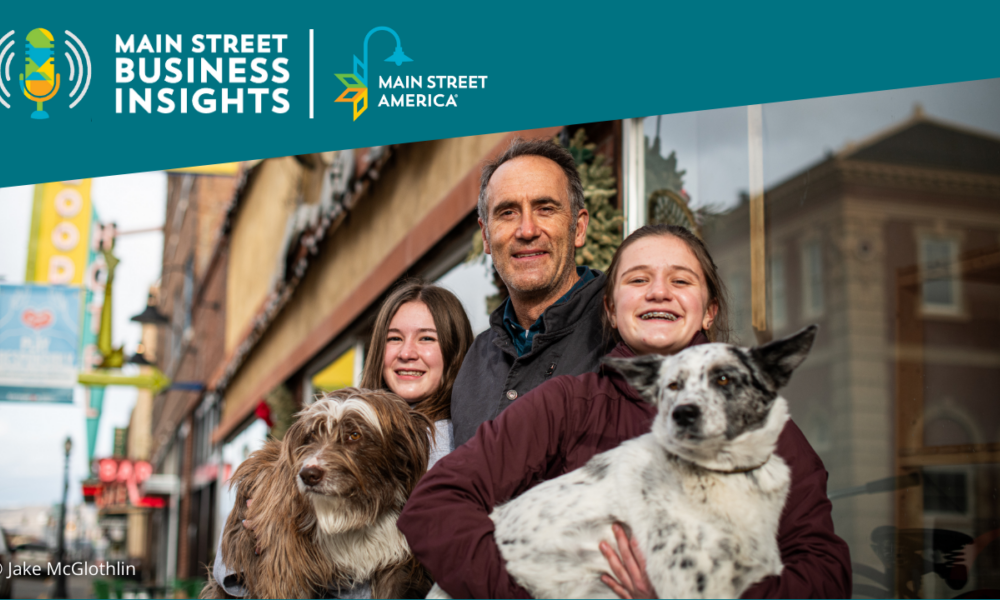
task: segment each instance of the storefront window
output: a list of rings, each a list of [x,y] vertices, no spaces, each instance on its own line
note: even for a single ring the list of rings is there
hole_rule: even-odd
[[[458,264],[435,282],[454,293],[462,304],[468,317],[474,334],[477,335],[489,328],[489,322],[491,299],[498,293],[494,283],[492,263],[488,255],[484,255],[479,258]]]
[[[327,392],[331,392],[348,387],[359,385],[363,368],[363,347],[358,344],[344,352],[319,372],[312,376],[311,381],[313,393],[317,394]]]
[[[836,530],[851,545],[855,597],[950,597],[1000,589],[1000,410],[996,400],[1000,377],[1000,153],[1000,80],[982,81],[648,118],[641,121],[645,151],[640,162],[626,149],[626,211],[645,214],[643,222],[692,220],[718,265],[729,290],[734,341],[748,345],[788,334],[814,322],[821,331],[810,355],[784,392],[795,420],[826,465]],[[763,228],[753,229],[754,211],[763,218]]]

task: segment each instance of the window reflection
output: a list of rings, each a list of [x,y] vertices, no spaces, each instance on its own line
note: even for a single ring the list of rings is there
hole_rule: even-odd
[[[648,216],[656,219],[657,190],[667,190],[690,209],[730,289],[734,341],[749,345],[817,322],[822,327],[812,353],[785,392],[794,417],[826,464],[837,532],[851,545],[856,597],[947,597],[1000,591],[1000,227],[1000,80],[983,81],[766,105],[762,106],[766,276],[755,278],[751,272],[750,192],[747,108],[645,118]],[[766,290],[766,329],[753,329],[751,298],[760,289]]]
[[[769,269],[770,277],[772,327],[775,332],[782,332],[787,327],[788,319],[788,307],[786,291],[786,284],[785,261],[784,256],[780,254],[775,254],[770,257]]]
[[[802,267],[802,282],[803,314],[808,319],[815,319],[822,316],[824,308],[824,278],[821,240],[813,239],[805,241],[802,247],[801,261]]]
[[[922,289],[922,311],[926,314],[936,313],[941,314],[956,314],[960,312],[959,289],[960,281],[956,272],[959,242],[956,236],[925,235],[919,236]]]

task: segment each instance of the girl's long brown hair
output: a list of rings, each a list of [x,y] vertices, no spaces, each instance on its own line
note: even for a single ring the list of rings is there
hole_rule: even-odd
[[[608,268],[604,299],[605,307],[614,308],[614,292],[619,269],[620,257],[626,248],[640,239],[652,236],[672,236],[684,242],[697,259],[705,277],[709,298],[709,306],[715,304],[718,308],[717,314],[706,334],[710,342],[728,342],[730,333],[729,324],[727,294],[725,286],[715,264],[703,242],[687,228],[675,225],[654,224],[641,227],[628,236],[617,249]],[[611,328],[609,318],[606,310],[602,316],[605,331],[613,331],[616,340],[620,341],[619,333]]]
[[[418,280],[406,280],[393,290],[383,304],[377,316],[363,373],[361,387],[371,389],[388,389],[383,374],[387,336],[390,324],[398,309],[407,302],[420,301],[426,306],[432,315],[443,360],[444,369],[440,386],[434,393],[414,404],[412,408],[434,421],[450,418],[450,409],[452,388],[462,362],[473,340],[471,325],[459,300],[449,290]]]

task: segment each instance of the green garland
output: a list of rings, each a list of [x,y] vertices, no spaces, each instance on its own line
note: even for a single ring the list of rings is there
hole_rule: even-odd
[[[292,393],[286,385],[282,384],[276,387],[265,396],[264,400],[270,409],[273,425],[270,430],[270,435],[280,441],[288,429],[295,421],[295,415],[299,408]]]
[[[585,204],[590,216],[585,245],[577,251],[576,258],[577,265],[587,265],[595,269],[604,271],[609,266],[614,253],[621,243],[624,220],[621,210],[615,208],[611,200],[617,193],[617,180],[606,156],[594,154],[595,143],[588,143],[584,128],[579,128],[570,141],[569,150],[573,156],[583,185]]]

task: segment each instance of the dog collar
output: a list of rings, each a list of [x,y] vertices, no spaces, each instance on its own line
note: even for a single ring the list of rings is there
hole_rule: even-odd
[[[699,467],[706,470],[722,474],[736,474],[752,472],[764,466],[770,459],[770,455],[765,461],[755,466],[746,467],[729,470],[718,469],[714,469],[706,467]]]
[[[753,466],[736,468],[728,470],[726,469],[715,469],[701,465],[694,461],[664,448],[664,452],[669,456],[688,464],[697,469],[723,474],[738,474],[751,472],[759,469],[768,463],[773,455],[769,455],[762,463]]]

